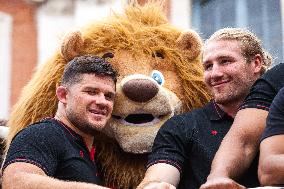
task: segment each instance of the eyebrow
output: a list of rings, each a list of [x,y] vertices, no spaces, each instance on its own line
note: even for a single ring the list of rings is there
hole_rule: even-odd
[[[90,86],[86,86],[82,89],[85,90],[101,90],[99,88]],[[111,93],[115,94],[117,92],[108,91],[104,91],[107,93]]]
[[[224,59],[234,59],[234,57],[223,55],[220,56],[219,57],[218,55],[217,60]],[[203,62],[202,60],[202,64],[207,64],[211,61],[207,61]]]
[[[224,58],[229,59],[233,59],[233,57],[224,55],[221,56],[216,59],[226,59]]]
[[[202,60],[202,65],[209,64],[210,62],[211,61],[207,61],[203,62]]]

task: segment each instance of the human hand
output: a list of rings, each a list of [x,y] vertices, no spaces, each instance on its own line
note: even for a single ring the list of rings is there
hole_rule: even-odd
[[[245,189],[247,188],[239,184],[233,180],[229,178],[221,177],[220,178],[208,179],[206,183],[202,185],[201,185],[200,189]]]
[[[176,189],[176,187],[168,183],[164,182],[158,182],[154,181],[156,182],[150,182],[146,184],[142,185],[144,186],[140,186],[136,189],[140,188],[138,189]]]

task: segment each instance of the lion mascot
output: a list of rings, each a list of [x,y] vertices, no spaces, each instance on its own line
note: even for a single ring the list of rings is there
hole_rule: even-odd
[[[108,17],[98,22],[92,23],[66,35],[62,41],[61,48],[44,64],[39,67],[29,82],[24,88],[9,118],[8,125],[10,130],[7,139],[7,148],[15,135],[28,125],[47,117],[53,117],[57,108],[57,99],[55,93],[56,88],[59,84],[66,63],[77,56],[89,54],[96,55],[107,59],[119,73],[119,77],[116,87],[117,94],[111,119],[102,133],[98,133],[95,137],[96,153],[96,159],[101,171],[101,175],[106,185],[116,188],[135,188],[143,178],[147,159],[147,155],[150,151],[155,137],[158,130],[165,121],[174,115],[182,113],[201,106],[208,102],[210,96],[203,82],[203,69],[201,63],[201,54],[202,42],[198,34],[191,30],[183,31],[170,24],[163,11],[163,3],[159,1],[150,1],[142,6],[135,1],[132,1],[124,7],[123,13],[113,13]]]

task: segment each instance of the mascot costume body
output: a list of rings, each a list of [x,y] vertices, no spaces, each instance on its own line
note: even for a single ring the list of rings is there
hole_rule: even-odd
[[[21,95],[11,114],[8,124],[10,131],[6,142],[8,148],[12,138],[22,129],[35,122],[47,117],[53,117],[57,108],[57,99],[55,93],[56,88],[59,84],[66,63],[77,56],[89,54],[100,56],[107,59],[119,73],[116,89],[117,93],[112,118],[108,123],[103,133],[99,133],[95,138],[96,152],[96,159],[101,171],[102,178],[107,186],[113,186],[117,188],[135,188],[143,178],[148,154],[151,150],[154,138],[158,130],[165,121],[174,115],[199,107],[207,103],[210,97],[203,82],[202,67],[200,62],[202,42],[199,36],[193,31],[183,31],[175,27],[168,22],[162,8],[162,3],[150,1],[143,6],[133,2],[126,6],[123,13],[119,14],[115,13],[104,20],[89,25],[77,31],[72,32],[65,36],[60,50],[42,66],[38,69],[33,77],[23,90]]]

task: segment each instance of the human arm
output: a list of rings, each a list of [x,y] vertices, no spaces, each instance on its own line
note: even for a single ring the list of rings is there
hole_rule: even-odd
[[[239,177],[249,166],[256,154],[258,150],[261,135],[265,127],[265,122],[268,112],[265,110],[251,108],[247,108],[239,111],[236,116],[233,124],[230,130],[224,138],[219,149],[216,154],[212,163],[211,170],[210,174],[208,178],[219,176],[229,177],[235,179]]]
[[[258,172],[260,183],[263,185],[283,185],[284,183],[284,124],[284,88],[282,88],[276,96],[272,103],[267,120],[265,130],[262,137],[262,141],[260,145],[260,152],[259,167]]]
[[[264,139],[261,143],[260,148],[260,152],[259,167],[258,172],[259,178],[261,185],[265,186],[267,185],[271,186],[276,185],[284,185],[284,145],[283,147],[284,141],[284,134],[280,135],[275,135],[271,137]]]
[[[138,188],[140,189],[145,188],[149,189],[152,188],[175,188],[179,184],[180,178],[180,173],[186,160],[186,150],[189,149],[187,144],[188,138],[185,133],[190,133],[191,129],[187,132],[185,129],[186,125],[183,116],[175,116],[169,120],[161,127],[156,136],[152,149],[152,151],[148,157],[148,161],[147,170],[145,176],[143,180],[140,184]]]
[[[46,189],[55,189],[53,188],[62,189],[104,189],[105,187],[100,186],[92,184],[80,182],[64,181],[53,178],[46,175],[43,170],[35,165],[29,163],[19,162],[15,162],[17,163],[12,163],[7,166],[4,170],[3,175],[3,180],[2,185],[3,189],[7,189],[11,188],[16,189],[39,189],[37,188]]]
[[[220,147],[217,152],[212,163],[211,170],[206,183],[200,188],[205,189],[214,188],[226,188],[231,187],[236,185],[235,179],[239,178],[250,165],[258,150],[261,135],[263,131],[265,126],[265,122],[268,112],[265,110],[253,108],[247,108],[239,111],[236,116],[233,124],[231,128],[223,140]]]
[[[180,173],[179,173],[178,169],[171,165],[164,163],[158,163],[149,167],[146,172],[143,181],[139,184],[138,189],[164,189],[174,189],[178,185],[180,177]]]

